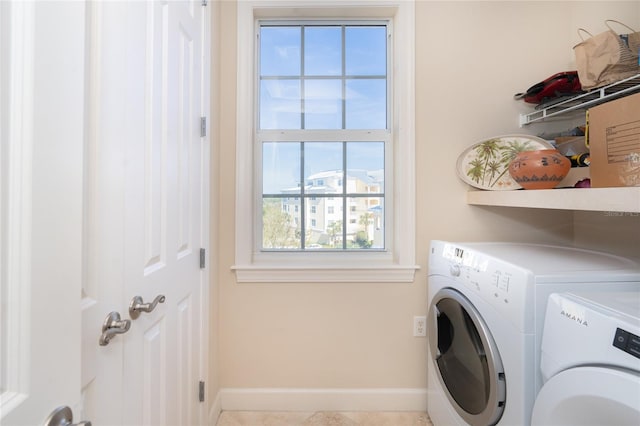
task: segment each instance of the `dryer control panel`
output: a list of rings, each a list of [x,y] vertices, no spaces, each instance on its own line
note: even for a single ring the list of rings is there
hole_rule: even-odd
[[[593,366],[598,365],[640,371],[640,318],[637,310],[640,305],[640,291],[597,291],[595,292],[572,292],[552,293],[548,299],[541,345],[541,374],[547,379],[565,370],[578,366]]]
[[[613,343],[613,346],[623,351],[628,353],[637,358],[640,358],[640,337],[634,334],[617,327]]]

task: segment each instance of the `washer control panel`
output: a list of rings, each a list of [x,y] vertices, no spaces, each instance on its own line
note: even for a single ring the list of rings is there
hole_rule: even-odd
[[[521,323],[517,325],[524,327],[524,318],[527,314],[528,308],[524,302],[526,300],[527,284],[529,279],[528,272],[514,265],[474,250],[452,243],[445,243],[442,247],[442,257],[448,265],[448,275],[482,298],[495,307],[502,313]]]

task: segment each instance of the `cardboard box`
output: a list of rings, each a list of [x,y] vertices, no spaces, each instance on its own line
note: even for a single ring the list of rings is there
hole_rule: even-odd
[[[588,112],[588,136],[591,161],[590,168],[591,187],[602,187],[640,186],[640,92],[602,104],[592,108]]]

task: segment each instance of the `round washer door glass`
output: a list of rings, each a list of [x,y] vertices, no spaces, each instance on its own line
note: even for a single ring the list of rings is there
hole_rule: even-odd
[[[504,371],[499,353],[490,332],[478,312],[468,299],[454,289],[444,289],[436,294],[429,309],[428,325],[429,329],[429,342],[431,355],[436,366],[436,372],[448,398],[459,415],[471,425],[493,425],[499,420],[504,410],[506,388]]]

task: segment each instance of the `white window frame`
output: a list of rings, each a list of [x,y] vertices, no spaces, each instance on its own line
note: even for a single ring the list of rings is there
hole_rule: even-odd
[[[346,1],[320,0],[244,0],[237,2],[237,77],[236,180],[236,243],[234,271],[238,282],[413,282],[417,266],[415,262],[415,145],[414,57],[415,45],[414,0],[350,0]],[[393,164],[384,167],[391,167],[392,177],[385,185],[389,185],[392,203],[387,225],[391,236],[385,251],[314,252],[262,252],[256,243],[256,231],[260,221],[256,218],[255,157],[254,147],[256,86],[255,81],[256,59],[255,20],[268,18],[325,19],[390,19],[394,29],[391,40],[393,53],[392,92],[393,140]]]

